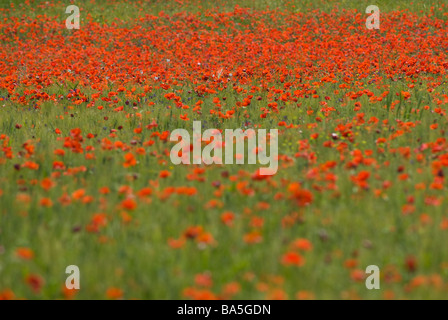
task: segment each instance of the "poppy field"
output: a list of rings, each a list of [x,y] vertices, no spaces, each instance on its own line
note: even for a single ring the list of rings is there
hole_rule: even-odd
[[[13,0],[0,3],[0,299],[448,299],[448,187],[448,4],[444,1],[395,1],[313,0],[294,1],[274,0],[176,0],[133,1],[117,0],[53,1]],[[193,121],[201,121],[203,129],[278,129],[278,171],[273,175],[259,175],[260,164],[172,164],[170,133],[176,129],[192,129]],[[80,29],[67,29],[65,8],[72,3],[80,8]],[[365,8],[372,4],[380,8],[380,29],[367,29]],[[380,289],[366,289],[366,268],[372,264],[380,269]],[[80,268],[80,289],[66,287],[67,265]]]

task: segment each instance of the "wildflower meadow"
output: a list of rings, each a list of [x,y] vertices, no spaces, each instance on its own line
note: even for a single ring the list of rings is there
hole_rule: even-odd
[[[358,299],[448,299],[448,150],[448,1],[411,0],[240,0],[78,0],[0,0],[0,299],[255,299],[259,300]]]

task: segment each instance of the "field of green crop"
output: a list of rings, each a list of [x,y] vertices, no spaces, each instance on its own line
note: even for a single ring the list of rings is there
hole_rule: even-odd
[[[448,93],[448,4],[443,1],[347,1],[223,0],[134,1],[116,0],[59,1],[3,0],[0,5],[0,299],[444,299],[448,297],[448,215],[447,181],[448,167],[447,115]],[[181,127],[191,132],[193,121],[202,121],[202,129],[278,129],[278,172],[270,177],[256,174],[262,164],[174,165],[170,159],[170,132]],[[371,4],[380,7],[381,29],[367,30],[365,8]],[[80,29],[67,30],[65,8],[72,3],[80,8]],[[80,267],[80,290],[66,289],[66,266]],[[380,289],[366,289],[366,269],[371,264],[380,268]]]

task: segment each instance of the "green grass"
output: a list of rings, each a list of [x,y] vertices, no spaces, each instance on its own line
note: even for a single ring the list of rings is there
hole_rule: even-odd
[[[421,152],[424,156],[422,162],[416,161],[416,149],[446,137],[446,118],[434,112],[437,105],[434,97],[443,98],[447,91],[442,83],[438,86],[432,84],[445,76],[418,75],[422,78],[411,91],[407,86],[411,79],[351,87],[336,94],[338,83],[320,83],[316,90],[320,97],[331,96],[330,104],[338,109],[326,118],[318,99],[300,97],[296,103],[278,101],[282,108],[279,114],[271,113],[265,120],[260,109],[270,102],[267,91],[257,92],[246,113],[240,109],[233,118],[224,120],[210,114],[214,97],[227,98],[223,110],[229,109],[242,99],[230,86],[215,94],[202,97],[188,91],[196,85],[185,81],[181,97],[191,106],[203,99],[202,114],[189,113],[190,121],[181,121],[179,115],[186,113],[164,98],[167,91],[157,88],[145,94],[141,85],[127,84],[126,89],[137,88],[132,98],[119,92],[120,106],[128,99],[127,114],[115,112],[100,100],[90,109],[85,102],[77,105],[67,99],[43,102],[38,109],[6,99],[0,102],[0,132],[11,139],[0,147],[13,149],[15,158],[6,160],[0,156],[0,260],[0,292],[10,287],[17,298],[58,299],[66,277],[65,268],[73,263],[81,269],[81,289],[76,297],[82,299],[104,299],[108,288],[117,287],[123,290],[124,298],[165,299],[184,299],[183,289],[194,286],[195,275],[210,271],[213,281],[212,291],[218,294],[226,284],[237,281],[242,289],[233,299],[263,299],[268,296],[257,285],[268,282],[270,289],[281,288],[292,300],[301,289],[312,292],[317,299],[344,299],[356,296],[365,299],[381,299],[388,290],[397,298],[446,299],[446,289],[448,253],[442,246],[448,241],[448,232],[439,226],[447,215],[446,205],[425,205],[425,197],[429,195],[446,199],[446,182],[442,190],[415,190],[416,183],[430,185],[434,179],[431,164],[435,157],[430,148]],[[152,132],[184,128],[191,129],[192,120],[201,120],[208,128],[233,129],[242,127],[247,120],[263,128],[276,128],[281,120],[298,126],[284,131],[279,140],[279,151],[293,160],[268,181],[253,181],[250,176],[258,167],[254,165],[206,167],[203,181],[186,179],[196,166],[173,166],[166,154],[174,144],[151,137]],[[267,6],[298,12],[317,8],[330,12],[336,5],[336,1],[193,1],[184,6],[168,1],[78,1],[83,18],[111,24],[115,19],[127,21],[132,25],[136,16],[157,13],[199,12],[217,5],[219,11],[233,11],[236,4],[261,11]],[[382,11],[406,10],[428,15],[433,4],[436,17],[442,17],[441,1],[347,1],[338,2],[337,8],[363,12],[368,4],[377,4]],[[358,259],[357,269],[364,270],[369,265],[378,265],[382,272],[393,267],[401,277],[400,281],[391,281],[382,273],[381,290],[366,290],[364,281],[354,282],[343,262],[351,258]],[[15,9],[2,11],[3,17],[37,17],[42,14],[64,20],[66,3],[60,1],[47,8],[41,0],[25,6],[21,0],[1,2],[4,9],[14,2]],[[340,135],[338,142],[347,142],[348,148],[342,161],[338,149],[325,147],[339,123],[350,123],[362,111],[365,120],[379,118],[378,124],[352,125],[353,144]],[[307,238],[313,245],[313,251],[303,253],[307,263],[300,268],[283,265],[280,261],[290,242],[298,238]],[[172,249],[168,244],[168,238],[179,238],[187,228],[199,224],[215,238],[216,244],[203,246],[189,239],[183,249]],[[146,187],[154,189],[149,202],[137,198],[138,207],[129,211],[120,207],[126,195],[121,192],[124,185],[136,192]],[[39,183],[52,174],[54,161],[63,161],[67,168],[85,167],[85,171],[53,178],[57,186],[45,192]],[[312,205],[299,207],[288,192],[288,184],[299,181],[314,194]],[[68,81],[46,87],[44,91],[50,95],[65,95],[75,87],[88,97],[98,91]],[[62,146],[73,128],[82,129],[83,147],[92,146],[94,150],[76,153]],[[329,189],[323,172],[321,178],[310,178],[313,169],[320,170],[327,161],[336,161],[337,165],[328,171],[336,176],[338,191]],[[444,281],[442,288],[429,284],[410,291],[406,287],[418,275],[439,275]],[[151,139],[156,143],[146,148],[146,155],[136,156],[138,165],[123,169],[124,155]],[[409,132],[388,141],[382,154],[376,139],[389,136],[400,129],[397,120],[417,123]],[[370,103],[366,94],[352,102],[346,95],[349,91],[369,89],[378,97],[386,89],[391,92],[382,102]],[[86,228],[95,213],[106,213],[109,221],[98,233],[87,232]],[[193,186],[199,192],[193,196],[173,194],[165,200],[162,196],[165,187]],[[58,200],[80,189],[93,198],[91,203],[76,201],[66,206]],[[347,165],[357,150],[377,163],[350,169]],[[356,187],[350,178],[363,170],[371,172],[368,191]],[[34,293],[23,279],[30,274],[38,274],[46,282],[39,293]],[[315,163],[297,156],[300,141],[306,141],[317,158]],[[25,262],[16,255],[17,247],[30,247],[36,258]],[[244,241],[244,235],[259,228],[263,238],[260,243],[249,244]],[[104,139],[123,142],[128,149],[105,150]],[[227,211],[235,213],[234,226],[228,227],[221,222],[221,214]],[[414,196],[415,213],[403,216],[401,207]],[[284,218],[296,213],[302,217],[289,227],[283,227]],[[404,263],[410,255],[419,263],[416,271],[409,271]],[[391,150],[409,146],[412,155],[409,159]],[[35,146],[34,155],[27,159],[24,145],[27,141]],[[29,160],[39,163],[39,169],[34,171],[20,166]],[[258,228],[251,226],[252,217],[263,217],[264,225]],[[53,200],[52,208],[43,208],[38,202],[44,197]],[[381,190],[385,181],[393,182],[391,187],[376,197],[373,190]],[[19,96],[34,88],[19,84],[15,91]],[[405,90],[413,92],[410,101],[404,101],[398,96]],[[124,225],[121,215],[124,210],[132,216],[132,221]],[[426,225],[418,220],[425,212],[433,221]],[[243,194],[240,182],[246,182],[253,194]],[[409,176],[407,181],[399,180],[401,165]],[[170,170],[171,176],[165,179],[158,178],[161,170]],[[154,119],[158,122],[158,129],[144,129]],[[272,276],[282,276],[284,284],[272,283]],[[261,83],[238,85],[248,91]],[[65,149],[65,157],[55,156],[54,149]],[[101,195],[98,190],[103,187],[110,188],[111,194]],[[206,206],[212,198],[222,204],[215,207]],[[215,195],[217,182],[222,186],[221,195]],[[269,203],[269,209],[259,209],[260,202]],[[95,158],[87,161],[85,153],[95,153]],[[361,111],[354,111],[356,101],[362,104]],[[137,135],[133,130],[141,125],[144,131]],[[439,123],[439,130],[428,129],[433,123]],[[0,89],[0,97],[7,97],[7,89]],[[117,129],[116,137],[110,137],[111,129]],[[102,96],[117,88],[113,84]],[[321,79],[306,79],[310,85]],[[137,93],[148,101],[137,101]],[[276,193],[282,193],[285,197],[278,201]],[[56,127],[63,132],[59,137],[55,132]],[[139,110],[130,109],[134,101]],[[430,96],[427,87],[435,87]],[[278,80],[275,84],[280,88],[284,85]],[[317,124],[314,130],[308,124]]]
[[[3,0],[0,4],[0,8],[9,9],[12,3],[16,9],[7,12],[6,15],[21,17],[25,15],[33,18],[40,15],[55,16],[63,20],[69,15],[65,13],[65,9],[70,3],[79,6],[82,18],[85,19],[84,15],[90,15],[95,22],[110,22],[116,19],[125,21],[148,14],[157,15],[162,11],[169,15],[185,11],[195,13],[210,10],[216,10],[222,12],[229,12],[234,10],[235,6],[257,10],[273,9],[286,10],[293,12],[304,12],[317,9],[328,12],[336,8],[340,10],[356,10],[361,13],[365,13],[366,8],[370,5],[377,5],[381,12],[386,12],[400,10],[408,10],[418,14],[432,14],[441,19],[444,1],[436,0],[415,1],[405,0],[379,0],[375,1],[365,0],[302,0],[298,1],[284,0],[223,0],[211,1],[199,0],[185,1],[181,4],[175,1],[163,1],[159,0],[137,1],[126,0],[122,1],[112,0],[78,0],[67,2],[60,1],[30,0],[27,5],[25,0]]]
[[[147,141],[149,132],[137,138],[132,131],[138,123],[109,110],[100,113],[95,108],[75,107],[65,120],[57,119],[67,102],[55,107],[50,103],[44,103],[39,111],[14,107],[7,102],[0,110],[0,132],[15,138],[9,143],[16,150],[29,138],[37,140],[34,160],[42,165],[37,171],[11,169],[14,162],[22,163],[20,158],[0,167],[0,174],[5,195],[0,198],[0,244],[4,245],[7,253],[0,262],[1,287],[13,287],[18,296],[33,297],[26,285],[17,283],[27,271],[37,271],[48,282],[43,291],[43,298],[59,298],[61,284],[65,278],[64,272],[66,265],[75,264],[81,268],[82,288],[78,298],[102,298],[108,286],[124,287],[126,298],[178,298],[183,288],[191,286],[195,274],[212,269],[216,286],[236,280],[242,281],[242,274],[253,271],[257,276],[281,274],[286,280],[285,289],[293,296],[297,285],[303,290],[313,291],[318,299],[339,298],[339,293],[352,289],[357,290],[363,298],[380,298],[383,291],[366,291],[363,283],[352,283],[346,270],[341,270],[345,255],[356,251],[361,265],[401,265],[408,254],[416,255],[426,273],[438,273],[440,264],[448,259],[448,255],[438,249],[446,242],[448,235],[440,233],[438,225],[446,211],[441,207],[427,208],[434,222],[431,226],[415,229],[415,218],[401,216],[401,205],[407,200],[403,188],[412,190],[415,183],[431,181],[430,168],[424,166],[422,175],[414,173],[422,164],[402,160],[400,156],[389,158],[390,167],[380,167],[375,173],[382,177],[380,181],[372,181],[371,188],[380,188],[384,179],[394,183],[383,198],[373,198],[369,192],[353,189],[349,172],[340,164],[333,171],[339,177],[340,197],[332,197],[331,192],[317,193],[312,207],[304,210],[305,222],[286,229],[281,228],[282,217],[299,209],[290,201],[274,201],[274,193],[265,182],[251,183],[258,196],[249,197],[239,194],[234,183],[222,179],[221,172],[225,170],[236,175],[240,169],[254,170],[254,166],[240,166],[213,167],[207,170],[205,183],[184,181],[185,177],[191,168],[158,164],[154,156],[140,157],[138,166],[127,170],[122,169],[123,151],[101,151],[98,141],[108,137],[109,129],[124,126],[117,138],[127,144],[133,139]],[[26,185],[27,190],[13,182],[20,180],[40,180],[52,173],[53,149],[62,146],[62,142],[55,142],[54,128],[58,128],[67,136],[69,129],[80,127],[84,134],[93,133],[99,135],[87,144],[96,147],[96,160],[86,161],[83,154],[67,154],[63,161],[70,167],[86,166],[87,170],[74,177],[62,176],[57,187],[46,193],[37,186]],[[116,196],[121,185],[129,185],[134,191],[148,186],[148,180],[156,180],[159,170],[166,168],[174,174],[161,182],[160,189],[172,185],[189,185],[198,188],[198,197],[174,196],[165,202],[154,197],[150,205],[141,204],[133,214],[134,222],[127,226],[121,225],[117,207],[125,196]],[[279,265],[278,260],[284,250],[284,244],[298,237],[310,239],[316,250],[307,256],[307,265],[295,271]],[[218,245],[200,250],[195,243],[188,243],[185,249],[174,251],[166,244],[169,237],[178,238],[186,227],[201,224],[217,239]],[[271,203],[271,209],[252,213],[265,219],[262,244],[249,245],[242,242],[242,235],[250,230],[243,208],[254,208],[259,201]],[[424,110],[421,121],[412,134],[392,141],[391,147],[408,146],[413,150],[419,146],[419,139],[426,141],[435,140],[435,133],[426,130],[439,116]],[[65,190],[69,193],[84,187],[87,195],[95,195],[95,202],[86,205],[75,203],[66,207],[56,202],[51,209],[41,209],[36,202],[42,195],[57,200]],[[112,220],[101,234],[111,239],[107,244],[97,243],[98,236],[84,231],[74,234],[72,228],[87,225],[92,213],[106,211]],[[390,128],[379,128],[380,134],[371,134],[362,127],[354,130],[357,142],[352,148],[376,150],[375,138],[385,135]],[[291,108],[282,113],[294,123],[303,123],[299,139],[309,139],[311,133],[304,124],[314,120],[301,109]],[[204,204],[214,197],[210,183],[217,180],[225,184],[224,205],[221,209],[205,209]],[[275,180],[297,177],[300,181],[310,165],[298,158],[296,164],[285,170],[281,170]],[[23,269],[12,248],[30,245],[39,255]],[[279,140],[280,153],[293,156],[298,132],[294,130]],[[319,160],[338,160],[337,151],[322,146],[321,142],[311,142]],[[229,210],[235,212],[238,220],[233,228],[223,227],[219,219],[220,213]],[[254,284],[245,282],[239,298],[262,298],[264,294],[254,291]],[[102,210],[97,196],[99,187],[109,186],[112,192]],[[396,181],[396,168],[404,164],[412,179],[402,183]],[[182,127],[181,123],[166,122],[164,114],[159,112],[159,124],[162,129]],[[387,113],[376,106],[365,110],[365,119]],[[445,293],[425,290],[418,292],[418,297],[442,298]],[[15,200],[14,194],[29,193],[33,200],[28,205]],[[237,119],[218,124],[218,128],[238,128],[242,119]],[[341,118],[351,119],[354,115],[350,104],[341,110]],[[397,118],[408,121],[417,121],[417,115],[398,112]],[[332,127],[328,126],[318,133],[324,138],[332,133]],[[401,293],[402,285],[392,284],[385,287]],[[143,114],[142,122],[149,123],[154,114]],[[162,151],[167,145],[157,143],[150,149]],[[321,95],[332,95],[332,88],[321,88]],[[391,83],[390,93],[400,92],[399,85]],[[260,121],[263,128],[272,126],[272,120]],[[373,244],[372,250],[362,247],[367,240]],[[304,179],[304,188],[312,188],[312,183]],[[231,96],[228,89],[217,96]],[[23,129],[16,130],[15,123],[23,123]],[[423,206],[422,199],[417,198],[417,207]],[[343,247],[344,257],[335,254]],[[156,97],[164,93],[156,90]],[[317,101],[311,108],[318,109]],[[329,238],[323,242],[322,234]],[[129,180],[134,173],[137,179]],[[381,154],[374,157],[382,160]],[[412,279],[410,274],[404,281]]]

